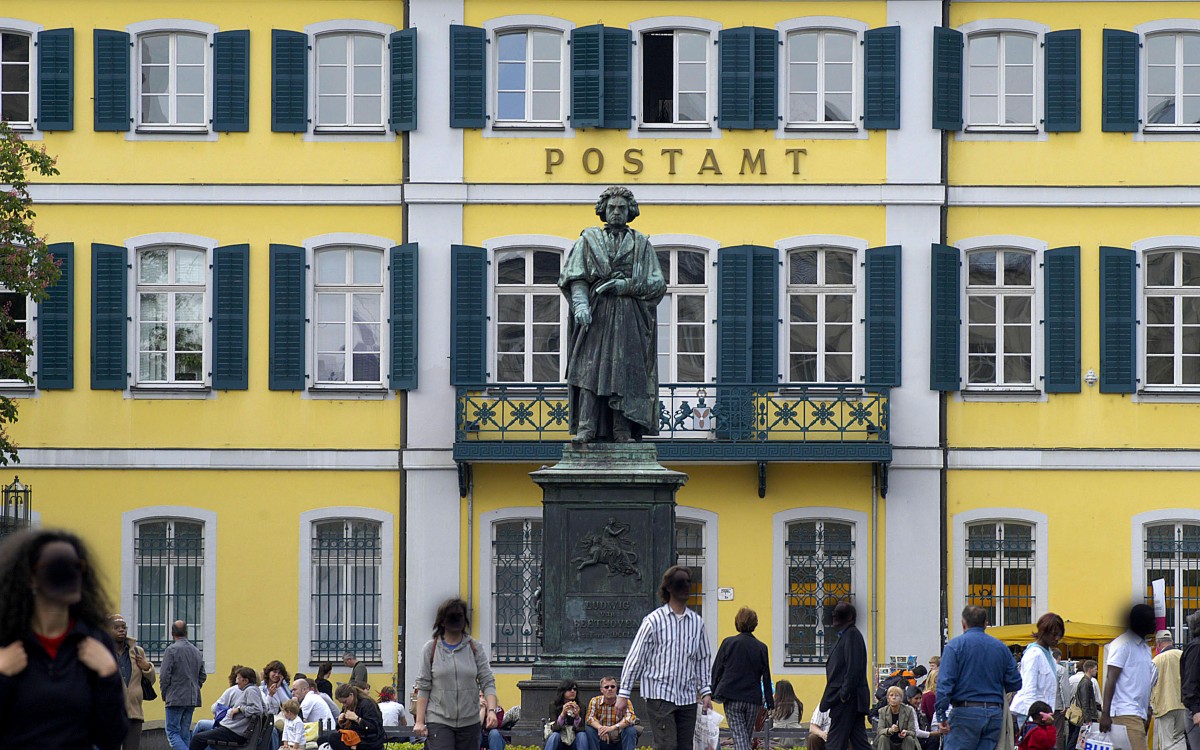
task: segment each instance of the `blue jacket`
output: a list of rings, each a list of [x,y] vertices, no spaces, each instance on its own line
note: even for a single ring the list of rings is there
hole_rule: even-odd
[[[935,717],[944,718],[948,707],[962,701],[1003,704],[1005,693],[1018,691],[1023,683],[1015,659],[1005,645],[985,632],[983,628],[970,628],[961,635],[948,642],[943,653],[938,673],[935,710]]]

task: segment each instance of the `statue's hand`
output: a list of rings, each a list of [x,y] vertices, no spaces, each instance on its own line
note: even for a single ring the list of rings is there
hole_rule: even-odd
[[[572,311],[575,322],[579,325],[586,327],[590,326],[592,319],[590,308],[586,301],[572,303]]]
[[[628,280],[620,278],[614,278],[601,283],[596,289],[597,295],[611,292],[619,296],[627,293],[629,288],[630,283]]]

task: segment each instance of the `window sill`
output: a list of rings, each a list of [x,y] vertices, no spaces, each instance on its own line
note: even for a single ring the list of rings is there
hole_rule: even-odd
[[[1137,391],[1136,395],[1138,401],[1166,403],[1200,403],[1200,390],[1193,388],[1168,389],[1164,388],[1146,388]]]
[[[194,400],[203,400],[211,398],[216,393],[206,384],[190,385],[168,384],[140,384],[131,386],[129,390],[130,397],[134,399]]]
[[[211,131],[206,127],[178,127],[156,126],[138,126],[135,131],[137,134],[158,135],[208,135]]]
[[[1033,126],[1010,126],[988,125],[967,125],[963,132],[970,133],[1007,134],[1015,134],[1036,135],[1040,133],[1039,127]]]
[[[668,132],[679,131],[702,132],[710,132],[714,129],[709,123],[647,123],[638,125],[637,130],[640,132]]]
[[[507,122],[493,122],[491,129],[495,131],[536,131],[563,132],[568,128],[561,122],[543,123],[509,121]]]
[[[9,122],[8,125],[11,130],[18,133],[32,133],[35,129],[31,123],[24,122],[20,123],[15,123]]]
[[[1037,388],[977,388],[965,388],[960,391],[960,397],[964,401],[1028,402],[1039,401],[1046,395]]]
[[[784,132],[834,132],[851,133],[858,132],[859,128],[853,124],[847,123],[843,124],[839,123],[832,124],[824,123],[790,123],[784,126]]]
[[[313,133],[317,135],[363,135],[382,136],[387,134],[387,130],[384,126],[361,127],[342,127],[318,126],[313,129]]]
[[[792,386],[769,389],[781,396],[803,396],[811,400],[823,400],[840,398],[857,399],[864,397],[866,392],[862,385],[848,383],[845,388],[831,387],[827,384],[805,388]]]
[[[35,384],[16,380],[9,381],[0,381],[0,396],[11,398],[30,398],[36,395],[37,390]]]
[[[1200,128],[1193,126],[1176,126],[1154,125],[1152,126],[1144,126],[1142,132],[1148,134],[1185,134],[1200,135]]]
[[[385,400],[389,395],[388,389],[381,384],[340,384],[328,383],[326,384],[315,384],[307,389],[308,396],[313,399],[324,400]]]

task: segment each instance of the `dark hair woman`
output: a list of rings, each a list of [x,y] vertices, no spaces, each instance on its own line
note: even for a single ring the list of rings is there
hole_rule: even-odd
[[[331,735],[328,741],[332,750],[345,750],[356,747],[360,750],[384,750],[383,716],[380,708],[366,691],[348,684],[340,684],[335,691],[335,697],[344,707],[338,718],[338,731]],[[356,734],[358,741],[353,742]]]
[[[578,750],[588,750],[589,742],[584,723],[584,713],[581,709],[578,700],[578,685],[573,679],[565,679],[560,682],[556,692],[555,698],[550,707],[550,722],[546,736],[545,750],[557,750],[563,747],[572,747]]]
[[[1060,665],[1051,652],[1060,642],[1065,632],[1064,620],[1055,613],[1049,612],[1042,615],[1037,622],[1034,642],[1028,645],[1020,660],[1021,688],[1013,697],[1010,710],[1017,721],[1017,728],[1023,726],[1030,713],[1030,705],[1036,701],[1042,701],[1054,706],[1058,690]]]
[[[751,738],[760,709],[772,710],[774,706],[771,688],[771,678],[767,646],[752,635],[758,624],[757,612],[748,607],[742,607],[735,617],[735,627],[739,634],[724,639],[715,658],[712,673],[712,692],[714,699],[723,703],[731,731],[735,750],[750,750]]]
[[[442,602],[436,613],[432,638],[423,648],[416,681],[417,696],[413,732],[418,737],[427,736],[426,750],[465,750],[478,747],[482,729],[496,729],[498,724],[495,679],[490,667],[486,649],[469,635],[469,608],[462,599],[455,597]],[[487,710],[481,727],[478,696],[481,691],[485,697]]]
[[[317,674],[314,682],[317,690],[330,696],[333,697],[333,686],[329,678],[334,665],[330,662],[324,662],[319,665]]]
[[[777,682],[775,686],[774,697],[773,725],[778,728],[799,728],[804,709],[802,702],[800,702],[790,681],[785,679]]]
[[[48,530],[29,530],[9,536],[0,547],[0,694],[7,696],[0,703],[0,747],[52,747],[62,750],[112,750],[121,746],[128,727],[125,706],[125,692],[106,625],[108,607],[84,543],[71,533]]]

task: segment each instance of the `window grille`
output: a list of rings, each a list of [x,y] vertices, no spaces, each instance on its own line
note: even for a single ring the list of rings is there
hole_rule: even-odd
[[[704,583],[704,573],[706,562],[704,535],[705,525],[700,521],[676,520],[676,531],[677,565],[688,567],[691,575],[692,591],[687,605],[703,617],[705,604]]]
[[[854,525],[849,523],[826,520],[790,522],[787,528],[786,557],[787,583],[787,634],[785,664],[793,666],[823,664],[836,637],[832,624],[832,612],[835,605],[844,600],[853,603],[854,593],[853,589],[855,556]]]
[[[991,521],[969,525],[966,546],[967,587],[966,604],[981,606],[988,612],[988,622],[992,625],[1032,624],[1036,597],[1034,578],[1036,560],[1034,527],[1029,524],[1013,522]]]
[[[312,598],[313,636],[311,644],[311,662],[338,661],[345,652],[350,652],[363,661],[370,663],[382,663],[382,648],[379,624],[381,601],[382,554],[381,523],[361,520],[334,520],[313,524],[312,551]]]
[[[135,567],[134,612],[137,640],[152,661],[159,662],[165,649],[173,640],[170,630],[173,621],[182,620],[188,624],[189,639],[203,651],[203,629],[204,527],[202,523],[182,520],[158,519],[139,523],[135,530],[134,553]]]
[[[1186,627],[1186,617],[1200,608],[1200,525],[1184,523],[1165,523],[1144,526],[1144,553],[1146,602],[1153,606],[1151,582],[1158,579],[1165,580],[1166,624],[1173,632],[1177,643],[1186,643],[1191,636]]]

